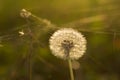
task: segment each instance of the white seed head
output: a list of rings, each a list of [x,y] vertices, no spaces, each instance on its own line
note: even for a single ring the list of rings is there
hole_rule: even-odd
[[[52,54],[62,59],[66,59],[69,58],[73,60],[76,59],[76,60],[83,56],[84,52],[85,54],[86,48],[86,44],[87,42],[85,38],[82,34],[75,30],[71,28],[65,28],[61,29],[57,31],[51,36],[49,40],[50,48],[52,52]]]

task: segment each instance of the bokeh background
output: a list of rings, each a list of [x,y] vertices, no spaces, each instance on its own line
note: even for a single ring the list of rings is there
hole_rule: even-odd
[[[59,59],[53,56],[50,51],[48,42],[50,36],[55,30],[47,28],[42,25],[43,28],[41,28],[40,23],[35,21],[31,20],[29,24],[26,20],[21,17],[20,18],[20,13],[21,9],[25,8],[27,10],[38,17],[47,19],[51,21],[51,23],[56,25],[56,27],[73,27],[84,34],[87,40],[87,50],[84,56],[77,61],[73,62],[74,70],[75,80],[120,80],[120,68],[119,70],[120,64],[120,20],[120,1],[118,0],[0,0],[0,80],[26,80],[30,79],[28,78],[30,74],[28,73],[32,73],[31,76],[32,76],[32,80],[70,80],[68,64],[67,61]],[[32,39],[28,36],[21,37],[18,33],[19,31],[24,30],[27,32],[26,27],[30,27],[31,30],[33,30],[34,36],[37,37],[37,41],[40,41],[38,42],[33,44],[34,40]],[[29,57],[29,53],[32,53],[31,57]],[[30,65],[29,63],[29,59],[31,63]],[[23,27],[21,26],[26,25]],[[28,70],[31,69],[31,71]]]

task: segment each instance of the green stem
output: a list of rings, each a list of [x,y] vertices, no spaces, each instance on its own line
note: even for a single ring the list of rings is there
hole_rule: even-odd
[[[30,55],[29,62],[29,80],[32,80],[32,66],[31,61],[31,57]]]
[[[70,73],[71,80],[74,80],[74,76],[72,67],[72,63],[70,58],[68,58],[68,61]]]
[[[27,80],[32,80],[32,55],[31,48],[30,46],[30,51],[28,53],[26,59],[27,57],[26,64],[26,68],[27,72],[26,77],[27,75]]]
[[[30,41],[29,49],[27,57],[27,70],[28,74],[27,72],[28,78],[28,80],[32,80],[32,60],[33,54],[32,56],[33,50],[33,39],[31,34],[33,33],[29,33],[31,38],[31,43]],[[29,27],[29,32],[31,32],[30,28]]]

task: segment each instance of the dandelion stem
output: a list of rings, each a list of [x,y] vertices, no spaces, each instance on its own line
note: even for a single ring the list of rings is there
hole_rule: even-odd
[[[68,61],[70,73],[71,80],[74,80],[74,76],[72,66],[71,60],[72,59],[68,58]]]

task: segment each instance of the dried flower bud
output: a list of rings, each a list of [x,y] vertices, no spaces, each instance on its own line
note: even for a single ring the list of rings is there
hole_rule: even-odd
[[[20,16],[24,18],[28,18],[31,14],[31,13],[24,9],[22,9],[20,15]]]
[[[64,28],[62,29],[61,29],[55,32],[50,38],[49,42],[51,51],[52,51],[52,54],[60,58],[65,59],[69,58],[73,60],[76,59],[80,59],[78,58],[82,57],[86,50],[86,44],[87,42],[85,38],[82,34],[77,31],[70,28]]]
[[[20,35],[21,36],[25,35],[24,34],[23,30],[18,32]]]

